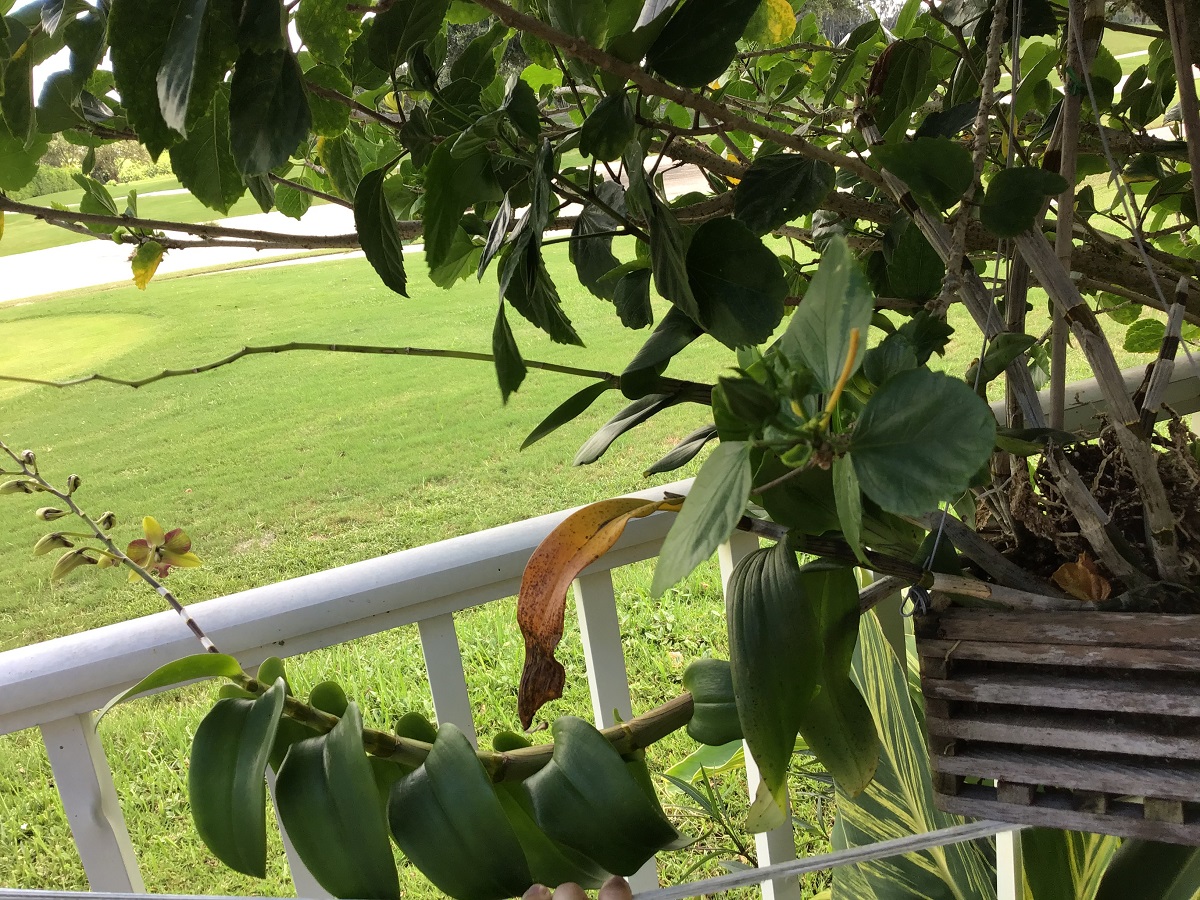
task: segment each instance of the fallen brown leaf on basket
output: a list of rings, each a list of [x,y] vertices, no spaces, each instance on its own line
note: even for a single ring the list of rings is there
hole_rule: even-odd
[[[1100,573],[1096,564],[1086,551],[1080,554],[1076,562],[1063,564],[1052,576],[1053,582],[1075,598],[1085,601],[1101,601],[1110,598],[1112,587],[1110,581]]]

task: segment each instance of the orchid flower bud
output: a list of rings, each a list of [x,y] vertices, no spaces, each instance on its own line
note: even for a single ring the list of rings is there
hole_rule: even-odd
[[[69,549],[75,547],[74,543],[58,532],[54,532],[44,536],[36,542],[33,551],[34,555],[40,556],[57,549]]]
[[[81,478],[76,474],[72,474],[68,477],[66,485],[67,487],[66,493],[69,495],[74,493],[81,486]]]
[[[45,521],[52,521],[70,514],[66,511],[52,507],[42,507],[35,511],[35,516],[39,519]]]

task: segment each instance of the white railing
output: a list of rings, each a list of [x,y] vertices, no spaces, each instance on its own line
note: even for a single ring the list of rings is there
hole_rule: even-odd
[[[287,657],[414,623],[418,628],[437,720],[453,722],[474,738],[474,723],[454,621],[456,612],[515,595],[528,557],[546,534],[569,514],[567,510],[195,604],[191,611],[219,646],[249,668],[271,656]],[[168,661],[196,652],[195,638],[171,611],[0,653],[0,734],[39,727],[68,820],[92,891],[127,895],[145,892],[105,754],[94,726],[94,714],[112,697]],[[660,514],[631,521],[616,546],[573,583],[595,722],[600,728],[633,715],[610,570],[656,556],[674,517]],[[795,857],[790,824],[755,838],[760,867],[783,863]],[[1196,363],[1177,368],[1169,401],[1184,413],[1200,409],[1200,379]],[[1019,850],[1010,835],[1000,835],[1001,879],[1007,885],[1001,896],[1021,896],[1011,883],[1019,869]],[[723,579],[758,540],[739,531],[718,553]],[[298,896],[328,897],[296,857],[284,839]],[[799,884],[787,866],[787,875],[762,884],[765,900],[799,900]],[[1083,382],[1068,387],[1068,399],[1083,417],[1092,401]],[[639,892],[658,887],[653,860],[631,880]],[[638,493],[656,500],[666,491],[685,493],[687,481]],[[898,640],[894,608],[884,630]],[[747,756],[752,795],[757,772]]]
[[[271,656],[287,657],[409,624],[417,624],[437,720],[453,722],[474,739],[472,712],[454,621],[454,613],[517,594],[523,569],[536,545],[571,511],[563,511],[196,604],[190,610],[218,645],[248,668]],[[194,637],[172,612],[166,612],[0,653],[0,734],[39,727],[68,820],[92,891],[138,893],[145,891],[104,751],[93,724],[96,709],[162,664],[198,651]],[[633,715],[610,570],[656,556],[673,517],[661,514],[631,521],[615,547],[573,583],[595,721],[601,728]],[[791,859],[795,848],[789,828],[757,837],[761,865]],[[284,838],[298,896],[327,897],[293,853]],[[723,576],[758,542],[739,533],[719,553]],[[769,900],[799,898],[795,878],[764,887]],[[658,887],[653,860],[633,880],[636,889]],[[687,481],[638,494],[656,500],[666,491],[685,493]]]

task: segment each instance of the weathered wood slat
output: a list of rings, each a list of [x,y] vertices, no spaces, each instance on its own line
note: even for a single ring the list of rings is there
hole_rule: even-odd
[[[1200,672],[1200,653],[1179,650],[1124,647],[1109,647],[1069,644],[1004,643],[992,641],[928,639],[920,642],[919,650],[923,664],[926,659],[939,662],[972,661],[1005,662],[1026,664],[1101,667],[1116,669]]]
[[[1166,800],[1200,801],[1200,763],[1172,763],[1147,760],[1143,766],[1124,763],[1023,749],[1019,751],[967,747],[955,755],[934,757],[932,763],[935,771],[949,774],[988,778],[1012,782],[1017,780],[1081,791],[1092,791],[1118,795],[1150,796]]]
[[[1200,695],[1171,684],[1148,679],[1099,678],[1095,679],[1065,678],[1054,675],[1014,674],[1005,673],[1002,678],[985,675],[967,675],[949,680],[926,678],[922,680],[923,691],[929,696],[940,699],[1064,709],[1077,709],[1200,717]]]
[[[1031,614],[987,610],[950,608],[939,615],[936,629],[938,638],[949,640],[989,640],[1011,643],[1099,645],[1113,647],[1139,647],[1200,652],[1200,615],[1165,615],[1138,613],[1096,612],[1051,612]]]
[[[955,796],[939,794],[935,798],[938,806],[945,811],[964,816],[989,817],[1004,821],[1063,829],[1106,833],[1124,837],[1139,838],[1183,844],[1200,845],[1200,825],[1195,822],[1176,824],[1145,819],[1140,804],[1110,802],[1106,814],[1098,814],[1072,808],[1072,801],[1068,795],[1040,794],[1033,806],[1002,803],[996,800],[994,789],[968,784]]]
[[[927,717],[927,727],[931,736],[998,743],[1094,751],[1100,749],[1108,752],[1168,759],[1200,760],[1200,737],[1169,735],[1099,719],[1085,725],[1072,724],[1047,715],[990,713],[985,717],[965,714],[948,719]]]

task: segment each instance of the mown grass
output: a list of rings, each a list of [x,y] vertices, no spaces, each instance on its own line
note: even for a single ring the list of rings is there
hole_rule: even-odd
[[[137,391],[99,383],[65,390],[0,382],[0,413],[6,442],[37,450],[44,471],[61,481],[71,471],[84,477],[79,499],[92,512],[113,508],[121,517],[120,540],[133,538],[144,513],[188,529],[206,566],[172,575],[171,584],[188,603],[684,477],[695,467],[646,482],[639,472],[708,416],[700,407],[673,408],[618,443],[597,465],[571,468],[573,451],[624,400],[607,394],[585,416],[522,453],[519,443],[547,411],[586,382],[534,371],[508,405],[502,407],[490,365],[449,360],[297,353],[253,358],[213,372],[150,385]],[[442,292],[425,281],[421,256],[411,255],[411,298],[388,293],[362,259],[182,279],[153,284],[146,294],[122,287],[0,309],[0,373],[61,378],[96,371],[132,376],[212,361],[245,344],[310,341],[488,350],[496,300],[491,278]],[[187,746],[213,690],[201,686],[153,698],[116,711],[101,728],[147,885],[153,891],[287,895],[290,889],[281,852],[274,852],[267,881],[245,879],[216,864],[198,841],[187,814]],[[0,556],[0,650],[157,611],[158,597],[110,572],[84,571],[58,585],[48,583],[51,560],[30,558],[32,543],[48,529],[31,516],[36,498],[6,497]],[[659,601],[648,598],[649,564],[616,572],[619,616],[637,711],[677,694],[684,665],[696,656],[727,651],[718,573],[711,562]],[[0,884],[79,890],[86,885],[36,731],[0,740]],[[369,723],[382,728],[409,708],[432,713],[415,629],[406,628],[298,658],[290,669],[300,688],[334,676],[361,702]],[[459,616],[460,642],[481,735],[516,727],[515,694],[523,652],[511,600]],[[619,372],[646,336],[621,329],[610,307],[576,287],[561,246],[547,254],[568,311],[589,346],[557,347],[516,317],[510,318],[526,357]],[[563,658],[570,674],[566,696],[547,711],[551,716],[590,710],[577,627],[569,610]],[[823,848],[830,821],[819,787],[806,781],[796,799],[797,814],[816,826],[797,835],[802,849]],[[672,365],[671,374],[711,381],[732,356],[710,342],[693,345]],[[721,838],[710,835],[695,852],[664,857],[664,879],[676,879]],[[694,748],[677,735],[654,749],[651,766],[660,771]],[[971,337],[938,364],[960,374],[979,349]],[[740,819],[744,812],[742,780],[732,775],[717,785]],[[422,878],[406,870],[405,891],[428,897]],[[808,895],[826,882],[815,876],[804,883]],[[719,872],[710,861],[690,877]]]

